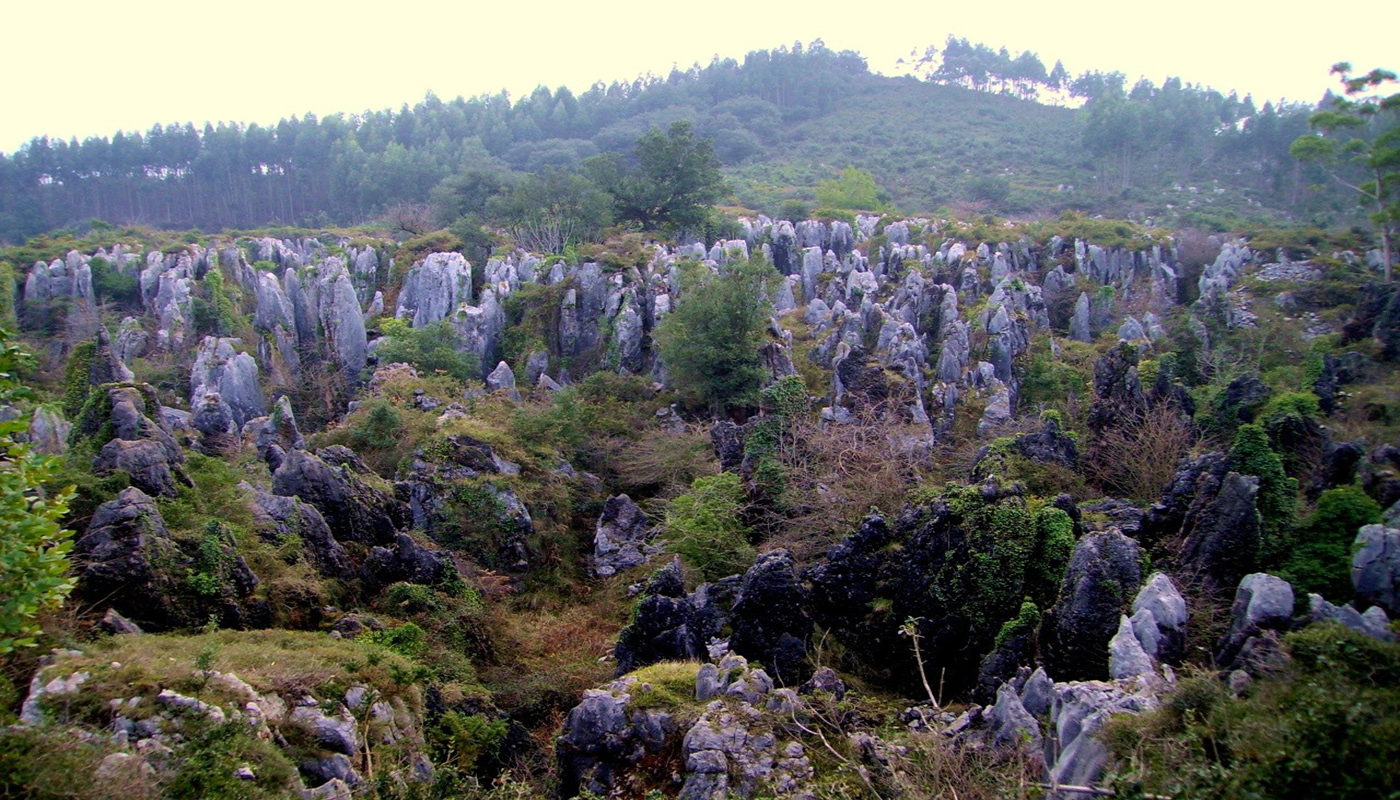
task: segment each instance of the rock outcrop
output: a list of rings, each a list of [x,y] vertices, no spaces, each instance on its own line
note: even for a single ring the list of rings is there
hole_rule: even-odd
[[[1045,616],[1041,633],[1041,640],[1047,673],[1057,680],[1102,680],[1109,676],[1108,644],[1119,628],[1123,613],[1142,585],[1140,549],[1135,541],[1116,531],[1088,534],[1077,544],[1056,604]]]
[[[649,517],[624,493],[610,498],[604,504],[602,513],[597,522],[594,543],[594,573],[600,577],[608,577],[623,571],[643,565],[654,555],[657,549],[648,545],[647,539],[651,529]]]
[[[313,453],[295,449],[287,452],[272,476],[273,494],[297,498],[315,507],[324,519],[335,539],[373,545],[392,545],[398,531],[409,523],[407,509],[389,494],[373,486],[371,474],[350,450],[336,445]]]

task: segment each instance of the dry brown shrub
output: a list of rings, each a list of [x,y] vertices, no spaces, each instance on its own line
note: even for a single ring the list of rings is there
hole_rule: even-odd
[[[649,427],[640,437],[609,437],[600,445],[601,459],[612,482],[634,494],[643,494],[662,500],[668,500],[686,492],[694,479],[718,473],[718,465],[707,429],[687,425],[684,430],[670,431]],[[649,514],[658,509],[648,508]]]
[[[1196,443],[1198,434],[1193,424],[1170,403],[1161,403],[1118,426],[1106,429],[1094,437],[1085,469],[1091,479],[1106,493],[1125,496],[1141,503],[1155,502],[1174,474],[1178,463]]]
[[[615,664],[609,657],[618,633],[626,621],[629,605],[622,585],[606,585],[595,589],[575,588],[569,598],[556,598],[544,593],[518,596],[510,601],[489,606],[489,623],[496,648],[494,663],[479,668],[479,674],[497,704],[533,730],[547,736],[546,731],[557,732],[557,724],[585,690],[605,683],[612,677]]]
[[[892,515],[901,512],[908,492],[926,476],[931,468],[933,452],[928,445],[928,427],[921,425],[884,422],[869,414],[858,414],[856,422],[849,424],[824,424],[811,418],[792,421],[780,442],[778,457],[787,478],[783,498],[786,513],[772,544],[790,549],[800,561],[820,554],[829,544],[852,532],[873,507]]]

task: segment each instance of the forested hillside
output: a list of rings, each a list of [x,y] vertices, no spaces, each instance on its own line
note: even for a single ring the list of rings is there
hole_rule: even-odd
[[[1177,218],[1219,227],[1247,218],[1304,218],[1350,212],[1350,201],[1306,190],[1322,178],[1289,159],[1287,145],[1306,129],[1307,108],[1266,106],[1174,80],[1125,86],[1122,74],[1089,73],[1073,78],[1027,54],[1016,57],[954,39],[924,55],[924,79],[874,76],[859,54],[800,44],[629,82],[599,83],[582,95],[541,87],[527,97],[484,96],[446,101],[431,96],[410,108],[285,119],[274,125],[175,123],[81,141],[41,138],[0,160],[0,237],[12,239],[97,218],[111,223],[214,230],[280,225],[354,224],[376,217],[397,204],[426,202],[440,182],[471,170],[536,173],[551,167],[570,170],[598,154],[623,153],[644,133],[684,118],[713,143],[732,180],[735,203],[772,214],[786,201],[815,202],[815,185],[851,165],[871,172],[896,207],[917,212],[951,204],[999,214],[1057,213],[1064,209]],[[1074,98],[1082,109],[1040,105],[1038,98]]]

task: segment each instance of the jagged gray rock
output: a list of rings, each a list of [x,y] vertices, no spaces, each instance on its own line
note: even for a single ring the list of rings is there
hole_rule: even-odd
[[[56,455],[61,455],[66,451],[68,439],[73,426],[64,418],[60,410],[50,405],[40,405],[35,408],[30,418],[28,429],[29,440],[35,452]]]
[[[512,400],[518,402],[521,398],[516,386],[514,373],[506,362],[502,361],[486,376],[485,386],[488,391],[505,391]]]
[[[609,577],[619,572],[645,564],[652,554],[647,547],[647,536],[650,529],[648,516],[625,494],[611,497],[605,502],[601,516],[597,521],[594,544],[594,573],[600,577]]]
[[[1252,573],[1241,580],[1236,591],[1231,611],[1231,627],[1223,639],[1216,655],[1217,664],[1230,665],[1249,639],[1264,631],[1277,630],[1287,630],[1290,626],[1294,605],[1294,594],[1292,586],[1281,578],[1265,573]]]
[[[1178,562],[1179,569],[1200,579],[1208,591],[1227,590],[1258,566],[1261,531],[1255,500],[1258,489],[1258,478],[1229,471],[1215,486],[1211,480],[1202,485],[1183,524],[1181,535],[1185,540]]]
[[[179,619],[170,582],[177,578],[182,579],[189,562],[171,540],[162,516],[153,499],[136,487],[127,487],[113,500],[99,506],[84,533],[74,544],[72,554],[77,580],[75,594],[86,602],[105,604],[137,622],[163,627],[178,623]]]
[[[1391,616],[1400,616],[1400,528],[1374,524],[1361,527],[1353,545],[1354,550],[1351,565],[1351,574],[1357,600],[1362,605],[1375,605],[1385,609]]]
[[[420,263],[410,268],[401,287],[395,312],[396,318],[410,320],[412,327],[423,327],[446,319],[462,304],[470,304],[472,299],[471,266],[460,253],[431,253]]]
[[[1152,575],[1134,600],[1132,622],[1134,633],[1148,655],[1162,662],[1175,663],[1183,655],[1188,615],[1186,602],[1168,575],[1162,571]]]
[[[81,422],[81,433],[94,434],[104,429],[103,421],[110,422],[114,438],[103,444],[93,462],[93,470],[100,475],[120,470],[127,473],[133,485],[152,495],[177,496],[179,484],[190,485],[188,477],[183,473],[184,455],[170,432],[146,415],[155,410],[147,397],[154,398],[154,391],[147,385],[115,385],[107,388],[104,414],[98,413],[91,419],[85,417]]]
[[[1093,339],[1090,323],[1090,315],[1091,305],[1087,293],[1081,292],[1075,304],[1070,329],[1070,338],[1082,342],[1089,342]]]
[[[374,545],[393,544],[397,531],[407,523],[407,511],[403,504],[367,483],[364,477],[368,472],[350,450],[337,446],[323,449],[314,454],[301,450],[289,450],[272,476],[273,493],[282,496],[295,496],[317,508],[337,540],[348,540]]]
[[[1150,675],[1156,673],[1152,657],[1146,652],[1135,631],[1132,621],[1125,615],[1120,618],[1119,628],[1109,643],[1110,658],[1109,669],[1110,676],[1116,680],[1132,679],[1142,675]]]
[[[315,507],[294,497],[275,495],[245,483],[239,486],[244,492],[260,537],[277,545],[295,537],[301,542],[303,552],[310,563],[324,577],[347,580],[354,576],[354,567],[345,549],[332,535],[329,527],[320,513]]]
[[[207,336],[203,339],[198,349],[190,380],[190,403],[192,408],[199,408],[208,393],[216,394],[227,404],[237,429],[241,428],[249,419],[267,414],[267,404],[259,385],[257,362],[253,357],[236,349],[241,340],[235,338]]]
[[[807,610],[808,600],[807,591],[797,577],[792,556],[787,550],[778,549],[760,555],[742,579],[732,613],[730,646],[735,653],[754,659],[767,666],[781,684],[795,686],[811,676],[805,659],[814,624]]]

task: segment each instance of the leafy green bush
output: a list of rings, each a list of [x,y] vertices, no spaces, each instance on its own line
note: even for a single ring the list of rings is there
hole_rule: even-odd
[[[405,429],[402,414],[390,404],[379,399],[371,404],[366,416],[351,429],[351,440],[356,450],[360,452],[367,450],[386,450],[394,448],[399,444]]]
[[[120,304],[132,305],[140,301],[139,281],[136,277],[126,275],[117,270],[105,258],[95,257],[89,260],[94,294],[100,300],[107,300]]]
[[[696,479],[691,485],[691,492],[671,500],[665,516],[668,546],[690,566],[700,571],[707,581],[742,572],[753,561],[754,551],[748,540],[748,530],[740,517],[745,499],[739,476],[725,472],[714,476]]]
[[[438,716],[427,732],[435,765],[449,765],[464,772],[470,772],[482,758],[494,755],[505,741],[509,725],[505,719],[490,719],[480,714],[466,714],[456,711],[447,711]]]
[[[994,646],[999,649],[1009,638],[1026,633],[1032,633],[1039,628],[1041,621],[1041,611],[1028,596],[1022,603],[1017,615],[1003,624],[996,637]]]
[[[371,642],[408,658],[415,658],[422,653],[427,644],[427,638],[423,629],[414,623],[410,622],[399,626],[371,633],[369,638]]]
[[[768,372],[758,351],[772,310],[765,288],[777,273],[761,259],[740,264],[730,264],[716,276],[700,266],[687,271],[677,306],[655,330],[660,355],[671,373],[675,385],[717,412],[730,408],[754,405]]]
[[[383,337],[376,351],[376,356],[380,364],[399,362],[407,363],[421,373],[443,372],[459,381],[478,380],[482,377],[480,361],[476,354],[461,351],[461,338],[456,328],[446,321],[418,328],[412,328],[403,320],[388,318],[379,323]]]
[[[870,172],[853,167],[848,167],[843,170],[838,178],[820,181],[817,185],[816,191],[818,203],[824,208],[854,211],[875,211],[885,207],[881,195],[883,194]]]
[[[51,478],[58,465],[57,459],[33,453],[27,444],[17,441],[17,437],[28,430],[23,417],[0,424],[0,532],[0,641],[0,656],[33,643],[38,630],[37,616],[60,605],[75,585],[66,575],[69,565],[66,555],[72,543],[58,522],[66,512],[73,491],[68,487],[46,497],[39,488]],[[33,360],[27,352],[8,341],[10,333],[0,328],[0,406],[28,396],[28,391],[19,383],[18,372]]]
[[[385,603],[401,613],[409,614],[437,612],[443,610],[444,604],[436,592],[431,587],[416,583],[400,582],[390,585],[384,592]]]
[[[1256,504],[1264,525],[1264,541],[1262,551],[1266,562],[1274,562],[1282,555],[1296,522],[1298,482],[1285,473],[1282,462],[1270,447],[1268,437],[1263,428],[1254,424],[1244,424],[1237,429],[1229,456],[1231,469],[1244,475],[1258,476],[1259,482]]]
[[[1382,511],[1378,503],[1356,486],[1344,486],[1325,491],[1319,496],[1314,513],[1296,536],[1297,543],[1284,566],[1283,575],[1302,591],[1319,594],[1339,603],[1349,600],[1353,591],[1350,575],[1351,549],[1359,527],[1380,522]]]
[[[1400,645],[1384,643],[1334,624],[1318,624],[1284,637],[1284,648],[1292,660],[1280,674],[1260,679],[1244,696],[1235,696],[1208,674],[1184,679],[1160,709],[1138,716],[1114,716],[1102,735],[1118,768],[1109,785],[1179,798],[1384,798],[1400,794],[1400,778],[1389,743],[1400,737]]]
[[[1035,514],[1036,542],[1026,569],[1025,591],[1029,598],[1042,608],[1049,608],[1056,600],[1075,545],[1073,521],[1064,510],[1051,506],[1044,506]]]
[[[63,398],[62,404],[65,416],[70,419],[76,418],[83,409],[91,387],[89,385],[91,367],[96,353],[96,341],[88,340],[74,345],[70,351],[64,369]]]

